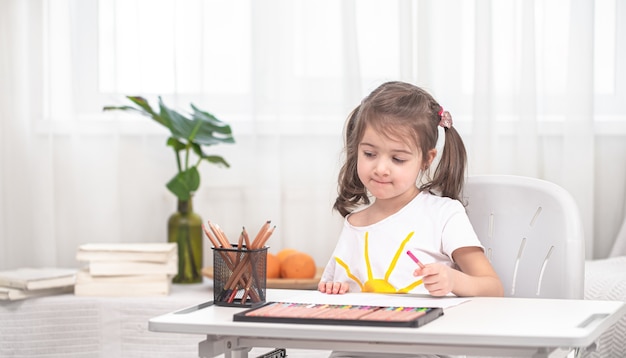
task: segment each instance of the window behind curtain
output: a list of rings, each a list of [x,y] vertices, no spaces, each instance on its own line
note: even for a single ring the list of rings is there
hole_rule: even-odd
[[[476,83],[473,77],[476,21],[475,3],[471,1],[420,2],[359,1],[354,3],[331,1],[273,1],[260,4],[250,0],[188,1],[160,0],[70,1],[46,1],[47,83],[44,88],[49,118],[56,121],[101,119],[100,108],[128,94],[139,94],[152,98],[161,95],[183,104],[191,101],[220,113],[226,113],[242,121],[274,115],[278,112],[291,114],[290,121],[305,121],[328,116],[345,118],[346,107],[340,103],[355,85],[362,93],[354,96],[354,102],[380,81],[401,78],[425,84],[431,91],[446,95],[447,102],[456,104],[457,115],[464,119],[472,112],[471,105]],[[567,58],[569,0],[549,0],[535,3],[534,39],[537,65],[537,85],[545,100],[540,118],[550,118],[551,106],[559,112],[566,103],[560,97],[567,70],[562,64]],[[594,77],[598,119],[615,121],[626,105],[618,99],[626,97],[625,80],[625,61],[617,61],[624,49],[616,47],[624,34],[617,33],[618,4],[613,0],[597,0],[595,4]],[[520,47],[522,36],[529,36],[522,27],[520,1],[495,1],[491,3],[494,87],[501,103],[514,102],[517,94],[515,75],[524,48]],[[351,59],[345,47],[354,47],[356,54]]]

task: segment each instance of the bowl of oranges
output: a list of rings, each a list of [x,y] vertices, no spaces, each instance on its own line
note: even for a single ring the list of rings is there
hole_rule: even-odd
[[[321,277],[323,267],[317,267],[315,262],[312,256],[304,252],[291,248],[286,248],[274,253],[267,252],[266,271],[267,276],[266,281],[266,287],[278,289],[316,289]],[[212,267],[205,267],[202,271],[205,276],[212,278],[213,276]]]
[[[318,268],[312,256],[304,252],[291,248],[285,248],[275,254],[268,252],[267,257],[267,288],[274,288],[297,289],[317,289],[317,285],[320,279],[323,268]]]

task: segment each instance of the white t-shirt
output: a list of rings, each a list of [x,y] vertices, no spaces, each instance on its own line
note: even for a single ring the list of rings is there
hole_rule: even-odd
[[[412,275],[417,265],[406,253],[409,249],[423,264],[438,262],[456,268],[451,255],[458,248],[471,246],[483,248],[475,233],[463,206],[459,201],[434,195],[427,192],[420,192],[414,199],[398,212],[372,225],[361,227],[352,226],[346,217],[338,242],[322,276],[321,281],[350,282],[350,292],[360,292],[364,287],[373,287],[365,283],[372,278],[386,281],[397,292],[427,293],[423,286],[411,287],[420,278]],[[371,268],[371,277],[368,273],[368,261]]]

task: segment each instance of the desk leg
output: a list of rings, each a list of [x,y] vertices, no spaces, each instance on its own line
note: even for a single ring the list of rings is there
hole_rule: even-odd
[[[252,348],[240,347],[236,344],[237,337],[207,336],[207,339],[199,343],[199,358],[211,358],[223,354],[225,358],[248,358],[248,353]]]
[[[222,338],[214,336],[207,336],[206,340],[200,342],[198,346],[199,354],[199,358],[212,358],[224,353],[224,341]]]

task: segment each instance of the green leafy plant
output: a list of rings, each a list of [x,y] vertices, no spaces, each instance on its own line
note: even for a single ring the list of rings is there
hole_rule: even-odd
[[[178,172],[165,186],[180,200],[189,200],[200,184],[200,176],[198,167],[202,161],[226,167],[230,167],[229,163],[220,156],[206,154],[203,150],[203,146],[210,146],[222,143],[235,143],[230,125],[218,119],[213,115],[190,104],[193,111],[188,117],[166,106],[161,98],[158,99],[158,111],[152,108],[145,98],[138,96],[127,96],[127,98],[137,106],[104,106],[103,111],[119,110],[124,111],[133,111],[149,117],[169,129],[171,135],[167,140],[166,144],[174,150]],[[190,155],[195,152],[195,159]]]

